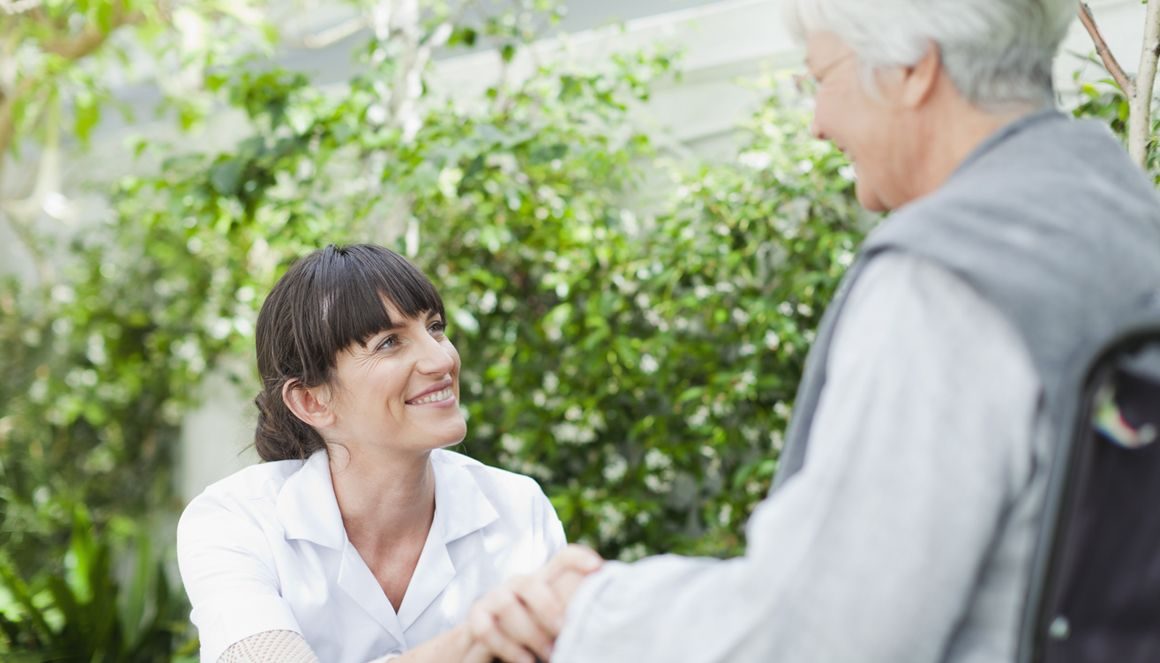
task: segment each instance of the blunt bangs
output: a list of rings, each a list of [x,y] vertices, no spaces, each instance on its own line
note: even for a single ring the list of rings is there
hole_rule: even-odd
[[[380,247],[368,245],[354,245],[347,247],[327,247],[319,264],[318,337],[326,341],[327,356],[333,357],[353,343],[365,343],[370,337],[395,325],[384,304],[387,300],[408,319],[429,312],[444,314],[443,302],[434,287],[421,271],[396,253]]]
[[[259,347],[265,335],[274,344],[293,343],[279,354],[279,365],[273,372],[282,377],[296,377],[311,387],[326,382],[336,365],[338,354],[355,343],[362,344],[377,333],[395,325],[385,306],[388,301],[405,316],[412,318],[432,311],[444,317],[444,305],[434,286],[419,269],[394,252],[379,246],[361,244],[342,247],[332,245],[308,255],[294,264],[276,285],[263,305],[256,331]],[[269,380],[270,372],[259,365],[260,372]]]

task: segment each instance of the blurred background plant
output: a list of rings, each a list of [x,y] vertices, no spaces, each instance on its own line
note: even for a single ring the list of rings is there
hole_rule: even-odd
[[[95,529],[83,506],[75,508],[71,536],[63,557],[63,573],[38,574],[29,582],[9,559],[0,555],[0,631],[6,639],[5,660],[13,663],[51,661],[154,661],[195,654],[186,635],[188,614],[179,588],[173,588],[165,563],[158,559],[152,532],[120,516]]]
[[[1078,99],[1072,109],[1073,116],[1096,118],[1105,121],[1116,135],[1126,143],[1128,138],[1130,112],[1131,108],[1130,99],[1111,78],[1094,81],[1080,81],[1077,76]],[[1154,104],[1150,121],[1151,125],[1150,138],[1146,143],[1144,149],[1144,162],[1146,170],[1151,174],[1158,187],[1160,187],[1160,146],[1156,140],[1160,135],[1160,104]]]
[[[812,331],[872,217],[860,213],[845,160],[830,146],[808,138],[808,106],[783,77],[774,74],[756,83],[762,99],[724,158],[704,159],[665,147],[664,136],[633,113],[678,72],[678,53],[662,47],[629,48],[580,65],[561,55],[529,58],[530,42],[560,16],[548,0],[513,0],[503,10],[468,11],[475,3],[396,1],[363,5],[355,21],[367,33],[348,75],[338,86],[315,85],[309,75],[262,59],[276,38],[261,5],[183,4],[180,13],[144,1],[36,4],[0,23],[0,38],[49,53],[29,62],[56,62],[8,103],[13,149],[59,160],[61,139],[84,141],[102,112],[115,105],[109,78],[123,70],[104,48],[147,61],[174,98],[160,106],[178,126],[195,129],[208,114],[245,116],[244,131],[209,148],[141,141],[135,146],[144,167],[107,186],[98,218],[54,245],[57,228],[44,229],[20,216],[20,204],[2,207],[35,261],[34,278],[0,280],[0,653],[6,660],[161,660],[195,652],[185,617],[188,608],[171,572],[171,520],[183,505],[174,490],[174,456],[184,415],[196,404],[199,385],[214,371],[229,371],[247,394],[256,383],[250,369],[254,315],[271,283],[294,258],[327,243],[379,241],[412,257],[437,283],[449,307],[450,332],[465,359],[461,377],[470,433],[460,451],[538,478],[558,509],[570,535],[609,556],[629,560],[653,552],[735,555],[743,547],[743,523],[768,487]],[[478,94],[436,94],[428,79],[434,54],[489,47],[499,62],[496,79]],[[1075,112],[1104,118],[1123,132],[1122,103],[1113,93],[1087,85]],[[105,35],[85,56],[59,59],[43,30],[60,29],[72,36]],[[50,195],[60,183],[33,178],[29,200],[52,210]],[[188,40],[188,30],[217,38]]]

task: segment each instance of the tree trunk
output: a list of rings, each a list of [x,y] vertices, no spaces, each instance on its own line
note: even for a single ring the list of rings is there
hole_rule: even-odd
[[[1157,61],[1160,54],[1160,0],[1148,0],[1146,10],[1145,29],[1138,70],[1134,78],[1126,73],[1108,47],[1086,2],[1079,2],[1079,18],[1092,39],[1098,55],[1109,73],[1126,96],[1129,102],[1128,135],[1128,151],[1133,161],[1142,168],[1147,168],[1148,146],[1151,138],[1152,94],[1157,71]]]
[[[1160,0],[1149,0],[1147,5],[1144,36],[1140,61],[1130,99],[1128,146],[1129,152],[1135,162],[1142,167],[1147,167],[1147,149],[1151,136],[1153,96],[1154,84],[1157,72],[1157,61],[1160,54]]]

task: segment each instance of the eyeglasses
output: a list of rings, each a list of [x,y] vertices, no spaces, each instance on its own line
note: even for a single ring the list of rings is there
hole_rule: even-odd
[[[795,86],[800,93],[815,93],[828,75],[841,64],[855,56],[855,52],[849,52],[838,57],[819,69],[816,74],[807,71],[794,75],[793,79]]]

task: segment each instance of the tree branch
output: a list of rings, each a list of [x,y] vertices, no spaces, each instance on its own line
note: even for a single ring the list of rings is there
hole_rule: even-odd
[[[0,99],[0,159],[5,158],[12,141],[15,130],[13,116],[13,106],[19,100],[28,95],[36,85],[36,81],[32,79],[23,79],[12,94]]]
[[[0,0],[0,12],[10,15],[18,14],[39,8],[42,4],[42,0]]]
[[[139,23],[145,18],[143,14],[136,12],[126,13],[118,12],[111,17],[109,30],[104,32],[92,25],[87,25],[78,35],[46,41],[41,47],[44,52],[54,54],[71,62],[79,60],[91,54],[101,47],[115,31],[125,26]],[[0,159],[7,153],[16,129],[12,117],[14,105],[45,81],[34,76],[29,76],[21,81],[17,87],[8,94],[0,94]]]
[[[146,17],[139,12],[126,12],[118,10],[112,15],[107,32],[91,24],[87,25],[77,34],[44,41],[39,45],[42,52],[55,55],[71,63],[87,57],[102,47],[113,33],[122,27],[140,22]],[[19,80],[13,88],[0,95],[0,162],[8,158],[8,153],[17,129],[14,116],[15,105],[23,103],[40,88],[54,85],[53,76],[41,70]],[[17,208],[27,205],[29,209],[38,209],[42,203],[42,176],[27,201],[5,201],[0,215],[27,249],[37,266],[38,271],[43,277],[47,266],[44,253],[40,249],[31,223],[32,215],[24,219]],[[18,6],[23,10],[40,12],[39,3],[14,3],[9,0],[0,0],[0,9],[10,9]],[[60,109],[58,98],[49,109],[50,116],[55,118]],[[54,143],[59,138],[52,135],[60,129],[50,128],[50,141]],[[46,164],[47,156],[42,156],[42,166]],[[55,144],[48,149],[57,149]],[[47,18],[42,15],[40,21]],[[26,125],[30,118],[25,118]]]
[[[1135,86],[1132,80],[1125,72],[1114,56],[1102,35],[1096,23],[1090,8],[1086,2],[1080,1],[1079,6],[1079,19],[1093,40],[1097,53],[1109,73],[1123,92],[1130,98],[1134,96]]]
[[[45,42],[42,47],[45,52],[54,54],[70,61],[79,60],[91,54],[107,41],[114,32],[124,26],[137,23],[143,20],[144,16],[137,12],[125,14],[118,12],[111,17],[108,31],[103,31],[97,27],[89,24],[77,35]]]
[[[1157,70],[1157,63],[1160,58],[1160,0],[1148,0],[1145,22],[1145,34],[1141,49],[1141,56],[1136,78],[1134,93],[1130,100],[1128,148],[1133,160],[1142,167],[1146,167],[1147,155],[1147,146],[1151,131],[1152,97]]]
[[[309,34],[303,37],[301,42],[304,47],[312,49],[319,49],[324,48],[344,39],[370,26],[370,21],[364,12],[359,15],[332,27],[313,34]]]
[[[26,199],[0,201],[0,218],[6,221],[16,237],[29,253],[41,283],[48,283],[52,274],[52,267],[40,237],[35,228],[36,221],[44,209],[48,195],[60,192],[61,165],[60,142],[61,135],[60,118],[61,109],[59,105],[49,107],[45,123],[46,138],[37,168],[36,179]]]

